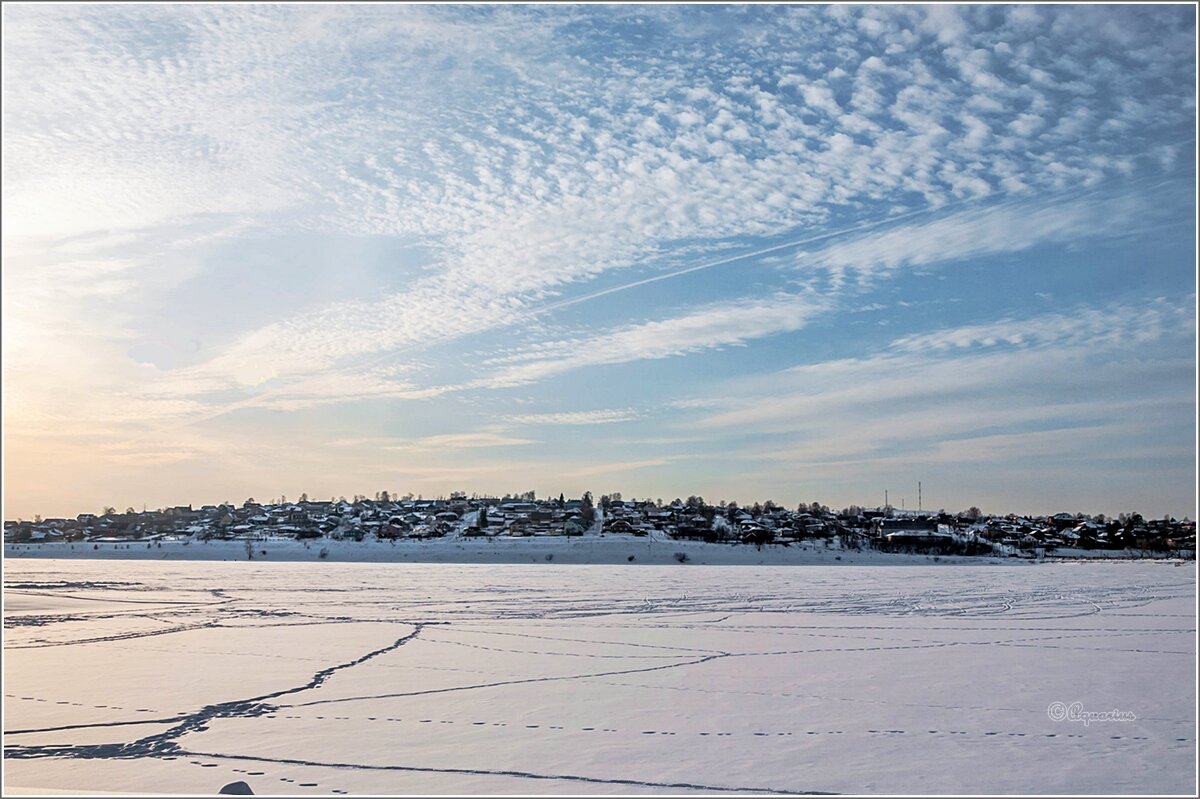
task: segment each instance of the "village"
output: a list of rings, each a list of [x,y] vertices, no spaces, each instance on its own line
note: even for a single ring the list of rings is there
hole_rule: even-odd
[[[172,507],[119,513],[112,507],[74,517],[4,521],[5,544],[72,543],[110,544],[175,541],[247,541],[323,539],[401,543],[438,538],[520,538],[558,536],[624,536],[762,547],[785,547],[802,542],[821,541],[849,549],[968,556],[1044,557],[1047,553],[1095,553],[1120,550],[1133,557],[1195,557],[1195,521],[1145,518],[1136,512],[1111,518],[1066,512],[1048,516],[985,515],[975,508],[956,513],[851,506],[836,512],[817,502],[790,509],[768,501],[746,506],[724,501],[712,505],[697,495],[671,501],[623,499],[619,492],[594,499],[590,491],[579,498],[538,498],[534,491],[500,497],[470,496],[458,491],[447,498],[395,497],[384,491],[375,496],[313,500],[306,495],[291,503],[284,497],[267,502]]]

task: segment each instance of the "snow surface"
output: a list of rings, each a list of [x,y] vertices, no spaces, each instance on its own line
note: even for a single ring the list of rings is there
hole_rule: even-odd
[[[458,536],[418,541],[367,541],[276,538],[253,542],[253,558],[256,562],[296,561],[432,563],[517,563],[675,565],[681,552],[694,565],[868,565],[927,565],[935,561],[932,557],[843,548],[839,542],[810,541],[789,545],[735,545],[671,539],[657,531],[648,537],[608,535],[463,538]],[[192,560],[247,560],[245,541],[194,540],[120,543],[65,542],[4,545],[5,560],[31,558],[148,560],[169,561]],[[936,562],[1015,565],[1020,559],[979,557],[942,557]]]
[[[244,779],[257,794],[669,794],[738,792],[937,793],[1195,793],[1196,568],[1183,562],[1054,563],[1008,568],[963,568],[957,565],[761,567],[696,565],[620,566],[433,564],[244,561],[239,562],[5,558],[4,792],[214,793],[226,783]],[[1123,721],[1052,720],[1046,710],[1053,703],[1135,714]]]

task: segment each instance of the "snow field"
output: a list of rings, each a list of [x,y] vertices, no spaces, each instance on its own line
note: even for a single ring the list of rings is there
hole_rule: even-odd
[[[5,563],[5,789],[210,793],[240,778],[260,794],[834,792],[839,793],[1192,793],[1195,787],[1195,566],[1148,562],[1060,564],[1018,568],[902,567],[574,566],[126,562],[31,560]],[[1049,718],[1051,702],[1134,713],[1134,720],[1089,723]]]

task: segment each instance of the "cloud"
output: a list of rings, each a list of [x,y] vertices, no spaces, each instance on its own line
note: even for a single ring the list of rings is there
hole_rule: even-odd
[[[1157,341],[1168,335],[1177,336],[1195,330],[1194,309],[1160,298],[1141,305],[1115,305],[1101,308],[1083,307],[1061,313],[1047,314],[1027,319],[1009,318],[977,325],[969,325],[903,337],[892,342],[891,348],[897,352],[936,353],[1002,347],[1025,348],[1068,347],[1119,348]]]
[[[641,418],[639,413],[630,409],[605,409],[601,410],[515,415],[505,416],[505,420],[514,424],[529,425],[586,425],[607,424],[631,421]]]
[[[654,458],[642,460],[605,463],[571,470],[563,475],[572,478],[617,474],[666,465],[677,459],[673,458]]]
[[[835,241],[818,249],[800,253],[795,258],[800,268],[820,267],[838,274],[857,273],[862,280],[884,276],[902,267],[921,266],[1006,253],[1016,253],[1047,244],[1075,244],[1086,239],[1101,239],[1130,234],[1151,223],[1158,215],[1148,193],[1099,194],[1070,198],[1057,198],[1052,202],[1006,202],[998,205],[960,210],[929,221],[912,221],[886,230],[869,232]]]
[[[711,305],[684,315],[625,327],[580,339],[549,342],[520,355],[508,357],[508,361],[520,361],[479,380],[478,385],[492,388],[521,385],[586,367],[669,357],[727,346],[741,346],[760,338],[801,329],[826,307],[825,301],[813,296],[778,294],[766,300],[744,300],[727,304]]]
[[[785,443],[765,448],[751,446],[748,457],[807,465],[858,464],[897,460],[924,463],[930,451],[950,452],[952,442],[1019,434],[1034,438],[1044,430],[1079,430],[1094,453],[1106,451],[1126,434],[1128,424],[1140,425],[1144,442],[1169,440],[1186,416],[1178,412],[1194,403],[1190,379],[1190,343],[1196,332],[1188,304],[1155,300],[1123,307],[1082,308],[1020,320],[1008,319],[898,339],[886,350],[873,355],[798,366],[779,373],[741,380],[704,413],[683,426],[711,432],[747,429]]]
[[[411,439],[402,439],[388,436],[374,437],[339,438],[330,442],[330,446],[342,448],[360,448],[364,447],[399,452],[428,453],[451,453],[461,450],[471,450],[485,448],[521,446],[538,443],[531,439],[513,437],[491,432],[470,432],[428,436]]]

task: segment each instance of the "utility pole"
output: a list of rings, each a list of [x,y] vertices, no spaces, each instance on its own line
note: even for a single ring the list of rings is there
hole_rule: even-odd
[[[919,500],[918,509],[920,513],[922,510],[922,488],[921,481],[918,481],[918,494]]]
[[[885,488],[885,501],[884,510],[886,511],[889,506],[888,497],[888,492]]]

